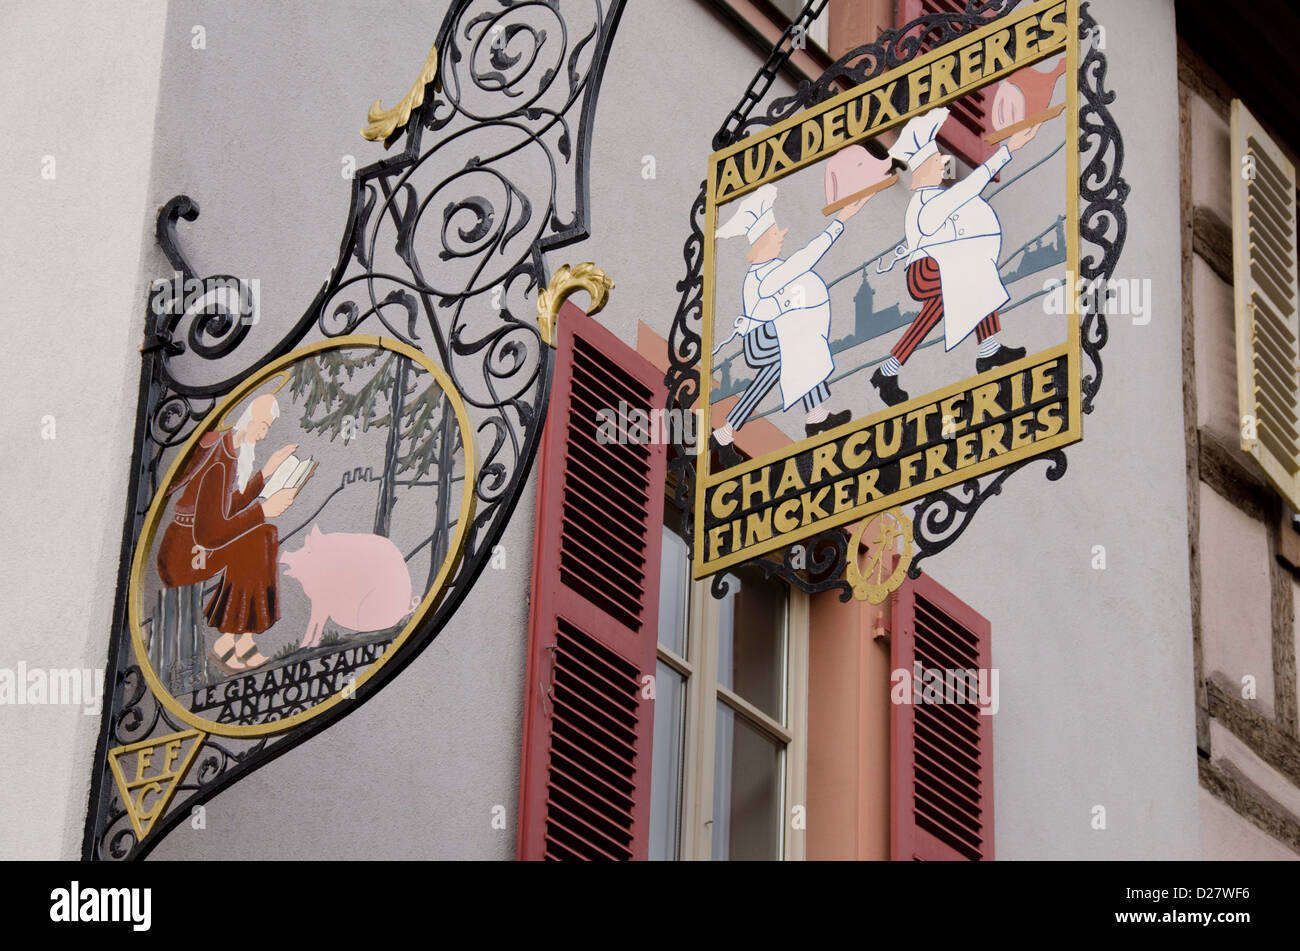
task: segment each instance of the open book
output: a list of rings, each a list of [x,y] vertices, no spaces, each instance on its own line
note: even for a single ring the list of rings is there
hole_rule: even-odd
[[[266,482],[258,498],[268,498],[276,492],[285,488],[297,488],[306,482],[314,472],[317,464],[311,457],[300,461],[297,456],[291,454],[276,470]]]

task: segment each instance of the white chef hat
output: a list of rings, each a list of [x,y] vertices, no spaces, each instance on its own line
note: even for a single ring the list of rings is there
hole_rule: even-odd
[[[889,149],[889,155],[907,165],[909,170],[915,170],[927,159],[938,152],[938,148],[935,140],[942,125],[949,115],[949,109],[945,107],[936,107],[923,114],[912,118],[904,125],[894,146]]]
[[[777,187],[773,183],[762,186],[741,201],[738,209],[726,223],[717,228],[715,237],[722,238],[738,237],[744,234],[751,245],[776,223],[773,207],[777,194]]]

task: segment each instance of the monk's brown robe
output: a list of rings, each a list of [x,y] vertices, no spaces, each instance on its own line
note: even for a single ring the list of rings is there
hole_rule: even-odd
[[[202,438],[188,469],[171,491],[179,494],[158,551],[157,568],[164,587],[185,586],[220,576],[220,583],[203,610],[209,624],[223,633],[262,633],[279,619],[277,560],[278,556],[278,530],[266,522],[257,498],[265,483],[260,471],[254,473],[242,492],[236,488],[236,453],[231,432],[223,434],[209,433]],[[194,548],[203,548],[203,559]]]

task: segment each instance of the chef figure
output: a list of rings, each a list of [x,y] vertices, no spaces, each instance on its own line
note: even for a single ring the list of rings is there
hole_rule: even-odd
[[[1038,131],[1036,125],[1010,136],[989,159],[961,181],[945,189],[941,186],[948,157],[939,152],[935,139],[950,110],[940,106],[908,121],[889,154],[910,171],[913,194],[905,215],[905,238],[908,254],[907,285],[910,294],[923,306],[920,313],[892,349],[890,357],[870,378],[885,404],[896,405],[910,398],[897,381],[900,368],[941,319],[945,325],[945,350],[951,350],[974,330],[978,344],[976,371],[981,373],[1025,356],[1024,348],[1003,347],[997,339],[1000,326],[997,310],[1010,298],[998,271],[1002,235],[999,217],[980,192],[1009,161],[1012,153],[1027,144]]]
[[[826,229],[805,246],[786,258],[779,257],[787,230],[777,227],[773,206],[778,191],[774,183],[760,187],[740,202],[738,210],[715,232],[718,238],[746,237],[750,246],[747,258],[750,263],[742,288],[743,315],[735,319],[733,336],[742,333],[745,361],[757,374],[713,436],[720,445],[731,445],[735,434],[776,384],[780,384],[783,410],[802,400],[807,435],[811,436],[850,421],[850,410],[830,415],[826,404],[831,392],[826,382],[835,367],[829,344],[831,310],[827,285],[812,269],[844,231],[844,223],[863,207],[865,198],[839,211]]]

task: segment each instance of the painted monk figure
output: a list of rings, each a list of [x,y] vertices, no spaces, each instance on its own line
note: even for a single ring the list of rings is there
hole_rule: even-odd
[[[226,674],[235,674],[259,667],[269,660],[258,651],[252,635],[263,633],[278,620],[278,529],[266,521],[285,512],[299,489],[281,489],[263,501],[257,501],[266,481],[298,445],[286,445],[273,454],[264,468],[254,474],[254,445],[265,438],[273,420],[279,416],[279,405],[272,394],[255,398],[230,431],[204,435],[186,471],[168,493],[181,493],[174,506],[173,520],[164,531],[156,563],[162,584],[170,589],[219,577],[219,585],[203,609],[208,623],[220,632],[210,656]]]

